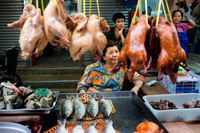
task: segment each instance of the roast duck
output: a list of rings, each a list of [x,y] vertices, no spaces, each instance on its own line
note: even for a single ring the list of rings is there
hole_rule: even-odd
[[[118,64],[116,68],[117,69],[121,66],[125,67],[125,70],[128,71],[128,78],[131,82],[133,79],[133,75],[135,72],[136,71],[144,67],[144,68],[145,69],[140,72],[145,73],[144,70],[145,72],[148,63],[147,56],[147,52],[145,46],[146,36],[148,32],[150,29],[150,25],[148,24],[146,24],[146,17],[147,16],[143,15],[138,18],[138,19],[130,28],[128,32],[127,36],[125,40],[125,43],[120,52],[120,54],[118,60]],[[127,61],[130,60],[130,64],[127,64]],[[148,18],[149,22],[151,22],[149,16]]]
[[[172,83],[176,83],[177,75],[180,63],[184,63],[183,64],[187,70],[187,64],[186,55],[180,44],[177,33],[176,29],[173,24],[167,21],[164,17],[160,16],[159,18],[159,22],[157,27],[155,27],[155,19],[152,20],[152,22],[149,39],[150,39],[149,43],[149,47],[147,44],[147,49],[150,61],[152,66],[156,67],[156,68],[158,72],[158,80],[161,80],[163,77],[163,73],[169,75],[170,79],[171,79]]]
[[[164,17],[160,16],[159,21],[157,28],[155,25],[156,21],[156,18],[151,21],[148,17],[148,24],[146,24],[145,19],[145,15],[141,15],[138,19],[135,24],[132,25],[129,30],[127,36],[125,40],[125,44],[121,50],[118,60],[118,63],[115,69],[119,69],[120,66],[123,66],[127,72],[128,78],[131,82],[133,80],[133,76],[134,72],[140,70],[140,74],[147,74],[147,70],[151,67],[155,67],[158,72],[158,80],[162,80],[164,74],[168,74],[172,82],[172,83],[176,83],[178,69],[180,64],[184,66],[187,71],[187,62],[185,53],[180,44],[177,33],[176,29],[173,24],[167,21]]]
[[[26,60],[28,57],[29,56],[33,55],[33,54],[37,56],[41,54],[43,50],[46,46],[48,42],[44,33],[43,21],[43,17],[41,15],[41,10],[39,9],[37,9],[32,5],[29,4],[25,6],[23,10],[23,14],[20,17],[20,19],[10,24],[8,24],[8,27],[16,29],[19,29],[21,33],[20,34],[19,42],[22,53],[21,54],[22,58]]]
[[[66,27],[66,26],[65,22],[67,17],[66,16],[66,11],[65,7],[64,0],[57,0],[57,2],[54,1],[56,0],[50,0],[46,8],[45,7],[44,16],[44,25],[45,33],[49,42],[53,45],[56,46],[60,46],[60,47],[68,49],[71,43],[70,41],[71,39],[71,32]]]
[[[136,127],[136,130],[138,130],[132,133],[163,133],[164,132],[162,128],[161,130],[158,125],[153,122],[146,121],[141,123]]]
[[[93,14],[88,18],[85,17],[85,18],[80,14],[79,13],[78,17],[74,16],[68,16],[67,24],[68,24],[75,26],[76,27],[70,28],[73,30],[71,42],[71,45],[69,49],[71,57],[75,61],[79,60],[82,55],[89,50],[90,50],[95,60],[97,60],[102,54],[102,52],[105,47],[107,43],[107,40],[105,36],[102,31],[107,31],[107,33],[110,29],[109,25],[108,25],[106,20],[102,17],[101,16],[100,20],[98,16]],[[68,21],[69,21],[72,21],[69,23]],[[71,23],[73,23],[74,24],[70,24]]]

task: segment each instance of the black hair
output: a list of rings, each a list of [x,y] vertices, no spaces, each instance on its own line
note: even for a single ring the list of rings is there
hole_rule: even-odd
[[[183,12],[180,10],[174,10],[172,14],[172,19],[173,17],[174,16],[176,12],[180,12],[180,13],[183,19]]]
[[[115,13],[112,18],[113,22],[116,23],[116,20],[121,18],[124,19],[125,22],[125,16],[121,13]]]
[[[108,48],[110,47],[117,46],[116,44],[112,43],[108,44],[107,44],[103,51],[103,53],[100,59],[101,63],[105,63],[105,60],[103,59],[103,55],[104,57],[106,53]]]

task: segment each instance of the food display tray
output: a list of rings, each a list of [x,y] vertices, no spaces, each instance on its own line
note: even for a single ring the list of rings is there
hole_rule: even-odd
[[[17,123],[7,122],[0,122],[0,132],[3,133],[31,133],[30,129],[29,129],[26,127],[22,125]]]
[[[96,93],[96,97],[100,97],[104,96],[105,99],[111,100],[116,110],[116,113],[111,115],[108,119],[112,120],[114,129],[115,129],[121,133],[127,133],[135,131],[138,124],[147,120],[150,121],[155,122],[160,128],[164,130],[164,132],[168,132],[167,131],[164,127],[156,118],[151,112],[145,105],[141,99],[134,93],[129,91],[123,91],[119,92],[104,92]],[[46,131],[56,125],[57,125],[57,120],[59,116],[59,107],[57,107],[57,111],[55,107],[54,113],[52,112],[46,119],[43,124],[41,131],[42,132]],[[78,94],[76,93],[61,93],[59,97],[59,99],[65,99],[67,94],[68,96],[72,95],[76,96]],[[67,119],[67,121],[72,121],[69,119]],[[79,96],[80,96],[84,94],[79,94]],[[103,120],[107,120],[104,117]],[[51,123],[49,122],[52,121]]]
[[[51,107],[47,108],[30,109],[23,108],[21,109],[9,109],[11,110],[1,109],[0,112],[0,116],[6,116],[13,115],[11,116],[16,115],[38,115],[49,114],[50,112],[55,106],[59,96],[60,92],[56,91],[52,91],[55,95],[56,96],[54,101]]]
[[[184,93],[180,94],[172,94],[154,95],[148,95],[143,97],[144,100],[146,105],[156,117],[160,122],[165,122],[182,121],[187,121],[200,120],[200,108],[185,108],[184,109],[183,104],[187,102],[188,103],[197,102],[195,101],[200,100],[200,94],[194,93]],[[174,103],[176,105],[177,109],[167,110],[157,110],[152,107],[149,102],[154,101],[154,102],[158,102],[162,99],[163,100],[167,100]]]

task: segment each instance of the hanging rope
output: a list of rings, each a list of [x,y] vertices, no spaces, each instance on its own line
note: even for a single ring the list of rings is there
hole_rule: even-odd
[[[162,0],[159,1],[157,16],[156,21],[156,28],[158,25],[159,18],[160,14],[160,11]]]
[[[165,0],[165,2],[169,16],[171,23],[173,23],[171,15],[168,4],[167,0]]]
[[[29,0],[29,4],[32,4],[32,0]]]
[[[44,7],[43,0],[41,0],[42,10],[44,16]]]
[[[140,15],[142,15],[142,0],[140,2]]]
[[[92,0],[90,0],[89,9],[89,18],[91,14],[91,12]]]
[[[164,14],[166,20],[168,21],[168,19],[166,14],[165,5],[164,7],[164,2],[162,0],[162,6]]]
[[[56,7],[57,9],[57,0],[54,0]]]
[[[148,15],[147,4],[147,0],[145,0],[145,10],[146,20],[146,24],[148,27]]]
[[[155,9],[154,13],[154,17],[155,19],[157,8],[158,4],[158,0],[157,0]]]
[[[96,0],[97,6],[98,11],[99,21],[101,20],[100,16],[99,3],[99,2],[100,1]]]
[[[81,6],[82,2],[83,1],[79,0],[79,14],[81,11]]]
[[[85,5],[85,0],[83,0],[83,11],[85,16],[86,16]]]
[[[138,0],[138,1],[135,12],[134,11],[134,15],[131,22],[131,25],[135,23],[136,16],[139,6],[141,0]]]
[[[36,9],[38,9],[38,0],[36,0]]]

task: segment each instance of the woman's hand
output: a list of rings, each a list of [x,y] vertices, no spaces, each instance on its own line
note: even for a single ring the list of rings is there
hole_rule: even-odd
[[[116,39],[117,39],[123,35],[122,33],[124,28],[121,29],[115,28],[115,35]]]
[[[84,90],[80,90],[79,93],[86,93],[86,91]]]
[[[184,13],[184,18],[188,21],[189,20],[187,15],[188,14]]]
[[[142,86],[144,82],[141,80],[138,80],[134,81],[135,86],[130,90],[134,92],[135,92],[136,96],[137,95],[139,90]]]
[[[197,25],[196,24],[191,18],[190,20],[185,12],[184,15],[184,16],[186,20],[189,24],[189,29],[193,28]]]

